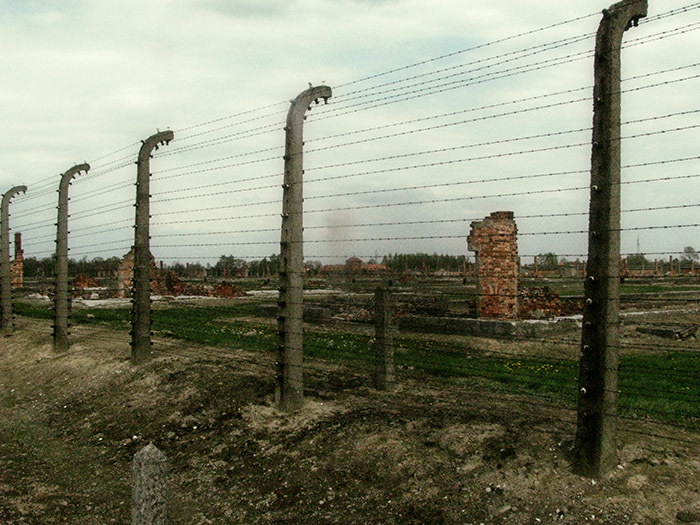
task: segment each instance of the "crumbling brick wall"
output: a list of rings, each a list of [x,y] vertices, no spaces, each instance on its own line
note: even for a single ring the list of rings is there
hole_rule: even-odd
[[[548,319],[561,316],[563,308],[562,302],[558,293],[547,286],[540,287],[529,287],[520,290],[519,297],[519,316],[523,319]]]
[[[23,254],[21,233],[15,233],[14,242],[14,247],[15,255],[14,260],[11,261],[10,269],[11,275],[11,284],[12,288],[23,288]]]
[[[517,240],[517,228],[513,212],[499,211],[492,213],[482,221],[476,221],[471,224],[471,230],[467,240],[469,250],[476,252],[477,294],[477,313],[479,317],[502,319],[516,319],[518,315],[518,297],[519,263]]]
[[[134,258],[135,252],[133,248],[121,259],[117,271],[117,296],[124,298],[128,296],[132,288],[133,282],[133,276]]]
[[[129,297],[132,291],[133,283],[135,252],[135,248],[132,248],[123,258],[118,267],[117,272],[117,295],[122,298]],[[153,294],[163,294],[165,290],[162,281],[159,277],[154,257],[151,254],[150,261],[150,267],[151,289]]]
[[[99,281],[94,278],[81,275],[83,274],[78,274],[73,280],[73,285],[74,289],[82,291],[87,288],[98,288],[100,285]]]

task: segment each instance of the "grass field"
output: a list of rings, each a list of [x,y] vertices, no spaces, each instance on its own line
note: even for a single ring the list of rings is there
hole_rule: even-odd
[[[550,352],[546,350],[547,342],[542,342],[545,351],[501,352],[467,337],[439,338],[400,335],[395,342],[397,367],[401,373],[426,374],[449,381],[460,380],[474,380],[487,390],[545,398],[550,402],[572,409],[576,407],[578,383],[578,361],[570,356],[561,358],[555,344]],[[697,426],[700,422],[700,383],[697,379],[700,368],[700,354],[676,346],[661,351],[657,348],[648,351],[622,352],[619,370],[619,406],[622,417],[652,419],[678,425]],[[171,338],[198,344],[274,353],[278,342],[275,324],[268,320],[252,318],[255,303],[246,302],[230,306],[173,306],[154,308],[151,324],[156,337]],[[354,368],[370,377],[374,360],[373,339],[370,332],[360,333],[344,331],[342,324],[331,328],[312,324],[305,330],[305,359],[320,359]],[[72,316],[73,324],[101,324],[117,330],[129,331],[130,310],[123,308],[74,309]],[[37,318],[51,319],[52,311],[46,306],[38,306],[19,301],[15,305],[16,314]],[[526,343],[515,341],[503,343],[511,346]]]

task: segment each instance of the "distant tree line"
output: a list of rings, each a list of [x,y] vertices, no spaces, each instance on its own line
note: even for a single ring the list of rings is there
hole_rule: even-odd
[[[273,254],[259,260],[247,261],[233,255],[221,255],[214,265],[208,264],[204,265],[198,262],[184,263],[177,261],[164,264],[164,269],[174,272],[181,278],[195,278],[206,276],[215,278],[234,277],[244,274],[253,277],[267,277],[277,274],[279,267],[279,255]],[[466,256],[458,256],[420,253],[410,254],[396,254],[382,257],[381,262],[393,271],[400,272],[408,270],[435,272],[439,270],[460,271],[465,267],[469,269],[473,263],[468,262]],[[119,257],[88,259],[84,257],[78,260],[69,259],[69,276],[81,275],[87,277],[111,276],[115,274],[121,261]],[[26,257],[24,261],[24,278],[52,277],[54,271],[55,257],[40,258]],[[305,263],[311,274],[316,274],[323,264],[319,261],[313,260]],[[378,263],[373,258],[367,263]]]
[[[89,260],[85,257],[79,260],[71,259],[68,260],[68,271],[70,276],[81,275],[88,277],[97,277],[101,275],[109,275],[117,270],[119,264],[121,259],[118,257],[113,257],[105,259],[99,257]],[[37,278],[54,276],[55,256],[44,258],[28,257],[23,260],[25,278]]]
[[[177,261],[163,264],[164,269],[173,272],[182,278],[197,278],[202,276],[217,277],[227,276],[232,277],[239,275],[242,271],[253,277],[263,277],[278,272],[279,256],[274,254],[261,260],[253,261],[246,261],[231,255],[222,255],[214,265],[208,264],[204,265],[198,262],[184,263]],[[68,259],[68,273],[72,276],[80,275],[94,278],[115,275],[121,261],[121,257],[113,257],[105,259],[99,257],[89,260],[85,257],[78,260]],[[24,276],[29,279],[50,277],[54,275],[55,256],[43,258],[29,257],[24,258]]]
[[[218,278],[239,276],[243,274],[253,277],[269,277],[277,273],[280,261],[279,255],[273,254],[258,260],[249,261],[230,255],[222,255],[214,265],[209,264],[173,262],[164,264],[164,269],[175,272],[180,278],[197,278],[203,276]],[[468,261],[466,256],[462,255],[457,256],[433,253],[396,253],[382,257],[381,262],[394,272],[413,271],[425,271],[434,272],[441,270],[456,272],[472,268],[473,263]],[[68,264],[69,275],[91,277],[109,276],[115,274],[121,261],[120,257],[111,257],[106,259],[99,257],[89,260],[84,257],[78,260],[69,259]],[[24,276],[29,279],[53,276],[55,257],[44,258],[28,257],[24,259]],[[678,257],[673,258],[674,264],[678,264],[682,268],[689,268],[694,264],[698,264],[700,256],[692,246],[686,246]],[[538,267],[542,269],[552,269],[561,264],[566,264],[568,260],[553,253],[550,252],[538,255]],[[626,256],[625,261],[629,269],[653,268],[656,262],[649,259],[642,253]],[[316,274],[322,265],[320,261],[307,261],[305,264],[312,275]],[[659,261],[662,269],[668,266],[668,259]],[[370,259],[368,263],[377,263],[375,259]]]
[[[423,271],[427,270],[433,272],[440,270],[455,271],[453,272],[461,271],[466,267],[467,269],[471,268],[472,263],[468,262],[466,256],[460,254],[459,256],[421,253],[405,254],[400,254],[396,253],[392,255],[387,255],[382,258],[382,263],[388,267],[393,271],[398,272],[408,270]]]

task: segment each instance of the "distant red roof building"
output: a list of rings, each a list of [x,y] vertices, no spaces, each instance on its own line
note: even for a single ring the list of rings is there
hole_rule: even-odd
[[[339,265],[327,265],[323,266],[319,269],[319,273],[323,275],[336,274],[361,275],[372,275],[390,271],[390,269],[386,265],[373,263],[371,264],[366,264],[362,262],[362,260],[356,257],[352,257],[347,259],[345,264]]]

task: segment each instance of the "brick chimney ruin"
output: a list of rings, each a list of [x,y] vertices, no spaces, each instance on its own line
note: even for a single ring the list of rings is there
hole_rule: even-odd
[[[471,223],[471,230],[467,240],[469,250],[476,252],[477,292],[477,315],[481,318],[504,319],[510,320],[518,318],[518,290],[520,261],[518,255],[517,228],[512,211],[497,211],[482,220]]]
[[[132,293],[134,272],[133,269],[135,262],[135,249],[133,246],[130,251],[124,256],[118,266],[117,273],[117,296],[123,298],[130,297]],[[164,294],[163,280],[159,276],[153,255],[150,255],[150,269],[151,289],[153,294]]]
[[[11,284],[12,288],[23,288],[23,254],[21,233],[17,232],[14,237],[14,250],[15,254],[14,258],[11,262]]]

